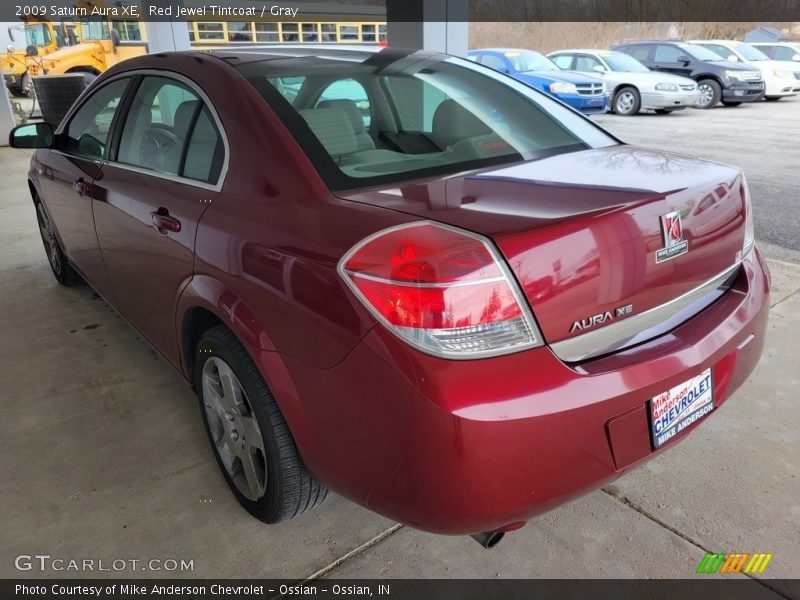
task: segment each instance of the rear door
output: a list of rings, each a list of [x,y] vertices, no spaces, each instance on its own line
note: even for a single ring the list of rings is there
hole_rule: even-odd
[[[114,80],[96,89],[72,116],[57,139],[56,148],[48,153],[41,179],[45,206],[62,242],[62,246],[71,262],[92,285],[104,295],[108,294],[103,261],[95,232],[92,208],[92,197],[95,191],[93,186],[100,171],[112,125],[119,106],[131,79],[127,77]]]
[[[205,97],[192,83],[178,75],[165,73],[161,75],[143,75],[130,99],[126,113],[115,131],[112,154],[96,184],[95,218],[97,234],[113,289],[114,303],[123,315],[157,348],[175,364],[180,364],[175,326],[175,307],[178,296],[192,276],[194,264],[194,246],[197,224],[204,211],[219,193],[226,150],[220,126]]]

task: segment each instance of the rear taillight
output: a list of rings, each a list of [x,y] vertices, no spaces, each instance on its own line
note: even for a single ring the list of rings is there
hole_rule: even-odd
[[[746,256],[752,249],[755,243],[754,222],[752,211],[752,203],[748,185],[744,174],[742,174],[742,194],[744,198],[745,206],[745,230],[742,257]]]
[[[479,235],[431,222],[420,222],[387,229],[365,239],[348,252],[339,263],[339,272],[354,293],[385,327],[410,344],[427,353],[448,358],[477,358],[508,353],[542,344],[542,340],[529,309],[506,265],[489,241]]]

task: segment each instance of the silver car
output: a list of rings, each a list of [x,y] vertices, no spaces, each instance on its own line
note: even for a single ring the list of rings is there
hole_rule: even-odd
[[[661,72],[652,71],[632,57],[624,53],[608,50],[572,49],[553,52],[547,56],[562,69],[586,73],[601,77],[610,93],[610,110],[616,114],[626,116],[638,114],[642,109],[653,110],[657,113],[667,113],[695,105],[699,97],[698,85],[692,79]]]

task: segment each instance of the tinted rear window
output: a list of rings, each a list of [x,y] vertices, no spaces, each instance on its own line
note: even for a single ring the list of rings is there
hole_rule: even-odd
[[[614,144],[613,138],[567,107],[515,81],[461,59],[418,53],[408,55],[385,51],[377,54],[353,57],[297,57],[248,62],[236,68],[264,98],[290,130],[331,190],[351,189],[546,157],[551,155]]]

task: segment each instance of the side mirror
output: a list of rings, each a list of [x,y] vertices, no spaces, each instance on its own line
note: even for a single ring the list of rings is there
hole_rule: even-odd
[[[735,55],[732,54],[727,57],[728,62],[729,61],[732,62],[736,62],[738,61],[738,57]]]
[[[686,55],[682,55],[678,57],[678,62],[682,64],[684,66],[688,66],[691,62],[691,58]]]
[[[105,147],[103,143],[89,133],[84,133],[79,138],[77,148],[78,152],[83,155],[96,158],[103,158]]]
[[[603,74],[606,73],[606,68],[601,65],[596,65],[591,69],[595,72]]]
[[[800,63],[800,53],[793,55],[791,60],[794,61],[799,61]]]
[[[9,139],[9,146],[16,148],[28,149],[37,148],[49,148],[53,147],[54,137],[52,126],[48,123],[42,122],[21,125],[16,127],[10,132]]]

